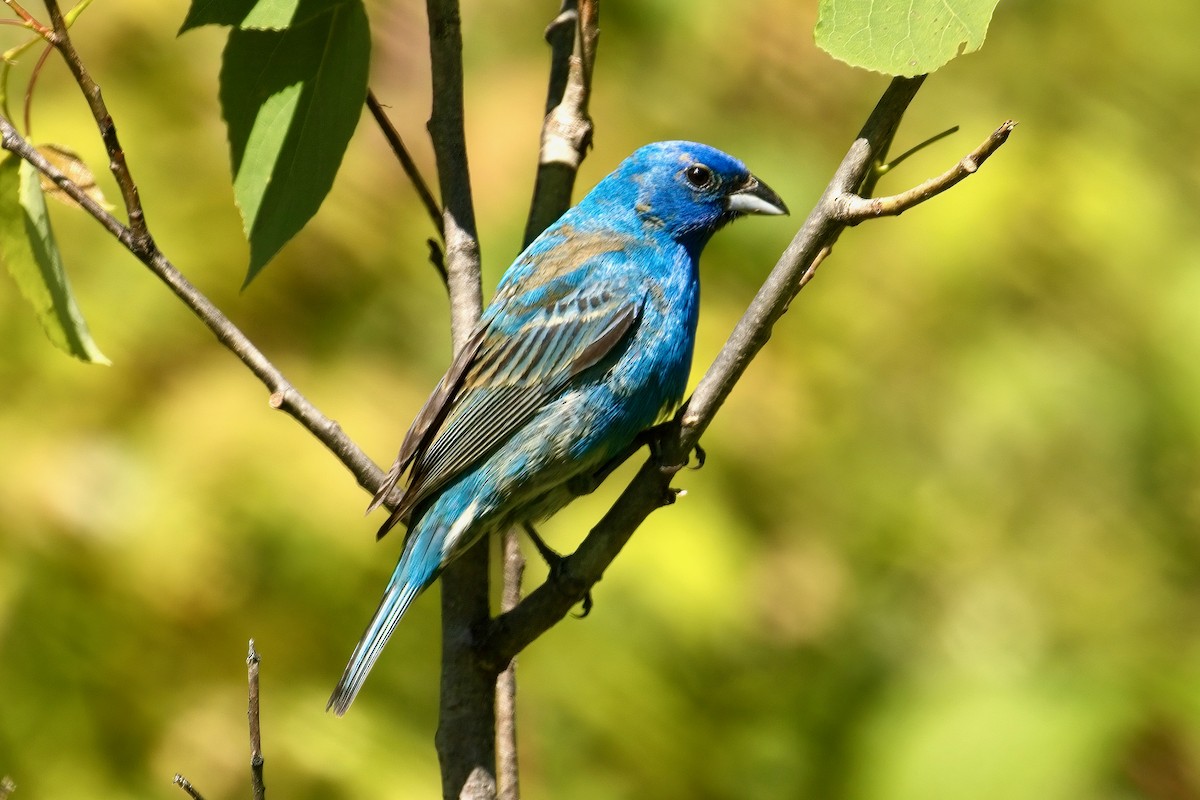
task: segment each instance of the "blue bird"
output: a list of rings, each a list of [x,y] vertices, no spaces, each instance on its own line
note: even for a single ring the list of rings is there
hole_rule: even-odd
[[[670,414],[682,401],[691,364],[699,303],[698,260],[712,233],[743,214],[787,214],[783,200],[735,158],[703,144],[672,140],[640,147],[519,255],[500,282],[490,306],[412,424],[370,509],[380,506],[407,473],[404,495],[378,533],[380,538],[399,522],[408,526],[402,553],[377,611],[357,645],[326,707],[345,714],[404,612],[446,566],[486,533],[546,518],[574,499],[568,481],[592,474],[627,448],[638,434]]]

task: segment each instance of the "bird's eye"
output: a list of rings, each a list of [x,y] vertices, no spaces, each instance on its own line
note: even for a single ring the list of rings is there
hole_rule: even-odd
[[[684,175],[689,184],[696,189],[703,189],[710,188],[714,182],[714,177],[711,169],[701,164],[693,164],[684,170]]]

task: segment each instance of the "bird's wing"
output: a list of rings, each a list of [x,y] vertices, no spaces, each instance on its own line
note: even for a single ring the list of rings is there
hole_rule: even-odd
[[[412,467],[407,490],[378,535],[382,536],[397,522],[406,518],[417,504],[485,456],[554,399],[572,378],[600,361],[624,338],[637,319],[643,298],[618,282],[592,281],[581,287],[564,274],[525,296],[514,297],[484,319],[422,409],[404,441],[400,453],[374,503],[381,504],[407,467]]]
[[[486,326],[482,321],[476,327],[412,422],[403,440],[398,454],[367,510],[368,514],[384,503],[414,459],[426,448],[438,430],[452,406],[451,401],[457,393],[486,333]]]

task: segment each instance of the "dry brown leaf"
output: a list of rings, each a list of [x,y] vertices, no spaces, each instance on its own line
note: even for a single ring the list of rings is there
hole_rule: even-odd
[[[78,186],[89,197],[106,210],[112,211],[113,206],[107,202],[95,179],[93,173],[77,153],[61,145],[45,144],[37,146],[38,152],[57,169]],[[79,207],[76,202],[43,174],[41,174],[41,187],[45,195],[71,207]]]

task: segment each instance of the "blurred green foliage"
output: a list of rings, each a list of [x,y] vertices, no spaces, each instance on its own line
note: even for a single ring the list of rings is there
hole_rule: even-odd
[[[563,622],[519,660],[522,785],[527,798],[844,798],[850,800],[1200,797],[1200,232],[1200,66],[1192,48],[1200,6],[1178,0],[1130,11],[1115,0],[1078,6],[1015,0],[999,5],[986,47],[929,79],[901,130],[900,149],[956,123],[963,132],[910,160],[880,187],[895,191],[941,171],[1009,116],[1021,122],[1011,142],[973,179],[916,211],[848,231],[706,435],[709,466],[680,476],[686,498],[650,518],[598,587],[591,617]],[[374,545],[363,493],[331,456],[267,403],[263,389],[139,264],[78,211],[51,210],[75,291],[112,368],[80,366],[51,347],[11,283],[0,291],[0,772],[17,780],[17,798],[181,797],[169,779],[181,771],[211,800],[248,794],[244,651],[253,636],[262,655],[264,748],[271,795],[299,798],[436,797],[437,599],[419,600],[346,719],[323,713],[324,702],[395,561],[398,537]],[[383,463],[449,358],[444,295],[426,258],[427,220],[377,130],[364,118],[322,211],[248,290],[238,293],[247,254],[234,204],[215,86],[223,32],[206,28],[175,39],[184,4],[129,0],[93,5],[76,29],[77,45],[105,91],[159,244],[317,404]],[[707,253],[697,373],[709,362],[883,88],[885,79],[836,64],[812,45],[813,9],[783,0],[654,2],[605,5],[593,105],[597,141],[579,182],[587,188],[637,145],[664,137],[701,139],[737,154],[786,198],[798,217],[745,221],[716,238]],[[468,133],[488,288],[516,253],[531,187],[549,56],[540,36],[557,3],[465,2]],[[426,26],[420,3],[373,3],[373,86],[430,176]],[[66,69],[52,59],[33,102],[33,138],[72,146],[102,173],[104,152]],[[568,550],[614,497],[621,476],[545,526],[549,539]]]

